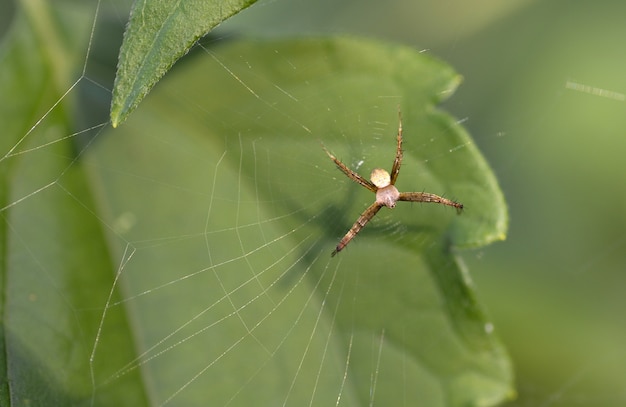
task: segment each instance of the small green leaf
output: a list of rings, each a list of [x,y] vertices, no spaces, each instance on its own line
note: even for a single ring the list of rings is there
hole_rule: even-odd
[[[137,0],[134,5],[121,49],[114,89],[111,110],[111,119],[114,128],[125,120],[162,76],[168,71],[177,60],[185,54],[197,40],[223,21],[254,3],[257,0],[181,0],[177,1],[155,0]]]

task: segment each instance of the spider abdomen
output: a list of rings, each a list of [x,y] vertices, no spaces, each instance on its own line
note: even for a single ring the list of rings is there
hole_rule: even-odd
[[[382,205],[386,206],[390,208],[394,208],[399,198],[400,194],[397,188],[393,185],[388,185],[384,187],[377,190],[376,195],[376,202]]]

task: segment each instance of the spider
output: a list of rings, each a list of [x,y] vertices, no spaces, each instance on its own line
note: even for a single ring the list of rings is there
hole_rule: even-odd
[[[327,154],[334,162],[341,171],[352,180],[376,194],[376,200],[359,217],[354,224],[337,245],[331,256],[334,256],[343,249],[378,212],[384,206],[390,208],[394,208],[397,201],[422,202],[433,202],[457,208],[457,212],[461,212],[463,208],[463,204],[444,198],[434,194],[423,192],[406,192],[400,193],[395,186],[398,177],[403,156],[402,147],[402,121],[401,114],[399,111],[399,126],[397,136],[397,146],[395,159],[391,171],[391,176],[386,170],[379,168],[375,168],[371,173],[369,181],[350,169],[332,154],[323,146],[322,147]]]

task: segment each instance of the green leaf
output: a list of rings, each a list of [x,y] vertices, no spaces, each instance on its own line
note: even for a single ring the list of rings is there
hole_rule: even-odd
[[[479,246],[505,236],[506,208],[493,174],[461,126],[433,106],[452,93],[460,78],[445,64],[408,48],[348,38],[256,42],[238,41],[213,50],[169,77],[121,131],[106,135],[88,155],[93,186],[100,192],[101,216],[109,226],[124,218],[134,219],[131,226],[118,232],[116,254],[130,242],[144,242],[122,276],[131,298],[149,291],[151,300],[126,303],[142,339],[139,353],[158,360],[141,366],[159,392],[154,396],[159,402],[264,405],[280,399],[290,405],[335,403],[343,382],[342,405],[366,405],[375,390],[376,402],[387,405],[414,404],[433,406],[492,405],[511,395],[511,372],[508,359],[476,299],[469,276],[451,251],[452,246]],[[373,194],[344,178],[321,148],[320,141],[350,166],[361,161],[364,175],[375,166],[390,167],[394,157],[398,104],[403,114],[405,158],[397,186],[403,191],[422,190],[451,196],[467,205],[463,214],[436,205],[399,203],[393,211],[384,209],[343,252],[331,260],[330,252],[363,209],[373,201]],[[179,337],[177,329],[197,319],[204,321]]]
[[[111,107],[111,118],[113,126],[117,126],[125,120],[158,81],[180,57],[187,53],[197,40],[223,21],[253,4],[257,0],[182,0],[173,2],[161,0],[137,0],[134,4],[121,48]]]
[[[93,206],[90,189],[82,167],[77,163],[76,146],[66,136],[72,134],[74,125],[68,112],[73,108],[72,98],[65,92],[73,87],[70,79],[78,60],[75,49],[84,49],[87,44],[70,42],[89,37],[89,27],[84,24],[84,9],[70,3],[71,13],[60,13],[67,21],[58,20],[46,1],[24,1],[0,49],[0,118],[5,130],[0,140],[2,155],[0,159],[0,251],[0,289],[2,293],[0,304],[0,405],[89,405],[93,391],[89,360],[105,302],[112,285],[112,272],[115,268],[102,233],[102,224],[86,207]],[[95,362],[92,367],[101,373],[133,357],[132,336],[123,308],[111,309],[102,332],[103,345],[100,351],[108,356]],[[142,405],[146,399],[137,370],[121,380],[114,393],[103,389],[94,405]],[[71,25],[76,36],[65,36],[63,28]]]

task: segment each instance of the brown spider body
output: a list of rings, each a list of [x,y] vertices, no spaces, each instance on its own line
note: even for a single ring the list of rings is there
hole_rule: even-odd
[[[376,194],[376,201],[364,211],[346,234],[337,245],[331,256],[335,255],[345,247],[359,232],[377,213],[384,206],[390,208],[394,208],[397,201],[424,202],[432,202],[454,207],[460,212],[463,208],[463,204],[444,198],[434,194],[423,192],[412,192],[400,193],[395,185],[399,173],[402,160],[402,121],[399,113],[399,127],[397,137],[397,143],[396,156],[392,168],[391,175],[384,169],[377,168],[373,170],[370,177],[371,181],[364,178],[350,169],[333,155],[325,148],[324,149],[328,155],[342,172],[351,179]]]

